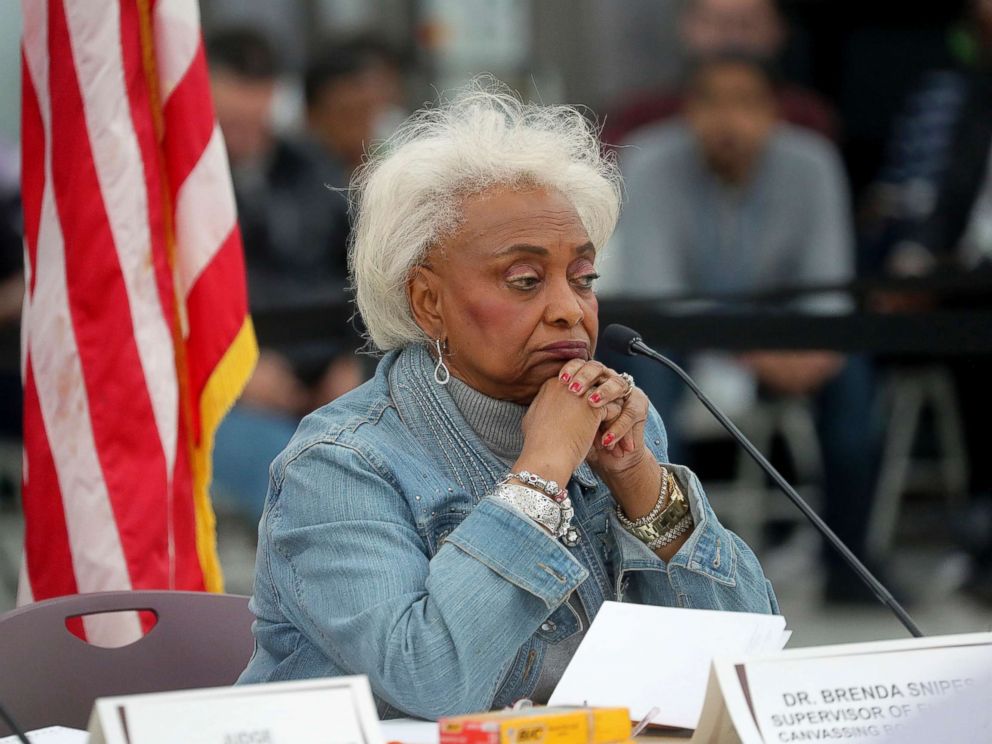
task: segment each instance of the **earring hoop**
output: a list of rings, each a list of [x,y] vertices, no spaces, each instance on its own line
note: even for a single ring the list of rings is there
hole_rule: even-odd
[[[437,354],[437,363],[434,372],[434,379],[436,383],[443,386],[449,382],[450,378],[450,373],[443,360],[443,356],[441,344],[439,337],[435,342]]]

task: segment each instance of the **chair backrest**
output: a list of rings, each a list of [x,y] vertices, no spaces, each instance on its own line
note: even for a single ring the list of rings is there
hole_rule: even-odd
[[[57,724],[86,730],[94,700],[104,696],[231,685],[248,663],[253,647],[248,597],[195,592],[135,591],[94,593],[62,597],[26,606],[0,616],[0,702],[25,731]],[[118,611],[150,611],[158,618],[154,627],[138,641],[119,648],[98,647],[81,640],[66,629],[66,618]],[[9,733],[0,719],[0,736]]]

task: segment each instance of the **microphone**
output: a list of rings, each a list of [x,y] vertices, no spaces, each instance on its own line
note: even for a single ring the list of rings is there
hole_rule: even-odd
[[[639,355],[647,357],[668,367],[684,382],[707,409],[779,487],[844,560],[880,601],[891,610],[906,629],[915,637],[923,637],[923,633],[905,610],[892,595],[819,516],[726,415],[716,407],[682,368],[645,344],[639,334],[624,325],[612,324],[603,332],[603,340],[611,349],[632,356]]]

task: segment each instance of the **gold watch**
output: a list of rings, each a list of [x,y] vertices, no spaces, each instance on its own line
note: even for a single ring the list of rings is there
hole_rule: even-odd
[[[673,474],[669,473],[669,504],[652,520],[646,524],[627,527],[628,531],[644,543],[650,543],[658,539],[678,524],[690,511],[688,501]]]

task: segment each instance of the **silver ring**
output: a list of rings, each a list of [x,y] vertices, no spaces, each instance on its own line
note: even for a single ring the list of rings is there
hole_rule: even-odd
[[[622,396],[625,400],[630,396],[633,391],[635,387],[635,382],[633,377],[631,374],[624,372],[619,375],[627,384],[627,389]]]

